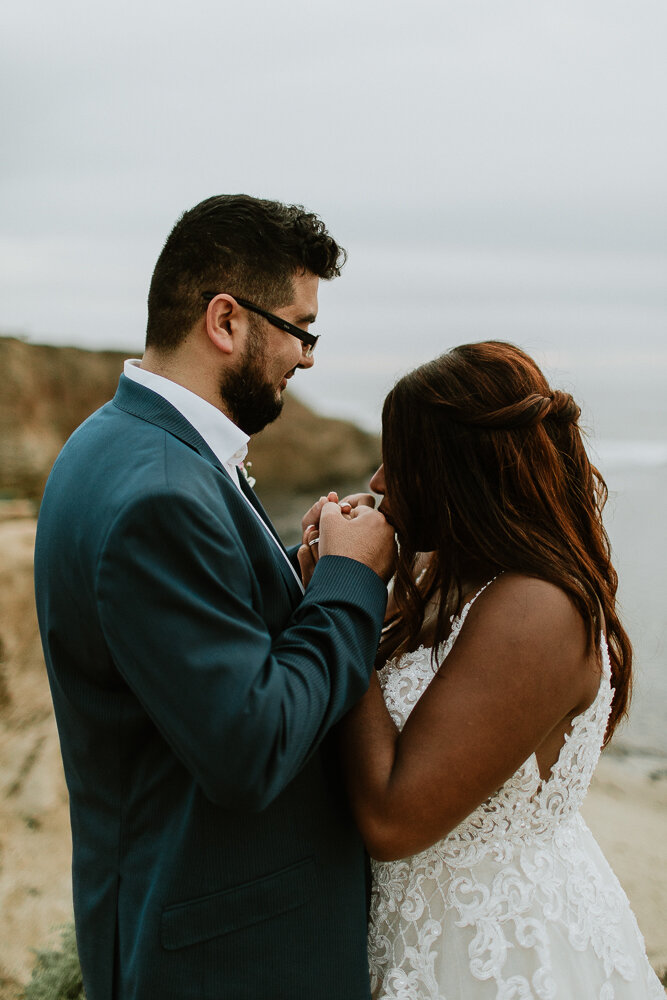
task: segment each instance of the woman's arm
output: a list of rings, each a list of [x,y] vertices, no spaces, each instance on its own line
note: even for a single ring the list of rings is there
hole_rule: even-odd
[[[341,722],[343,760],[353,811],[372,857],[389,860],[413,854],[442,838],[501,786],[559,725],[566,730],[572,717],[592,703],[599,685],[597,654],[587,651],[584,624],[565,592],[547,582],[507,573],[497,580],[474,604],[445,664],[418,702],[400,735],[387,711],[376,677],[364,697]]]

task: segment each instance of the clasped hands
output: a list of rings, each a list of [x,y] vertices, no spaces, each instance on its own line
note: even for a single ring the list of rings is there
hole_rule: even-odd
[[[337,555],[347,557],[367,565],[386,581],[390,579],[395,567],[396,549],[394,530],[381,512],[375,509],[375,499],[371,494],[361,493],[350,495],[339,501],[337,493],[333,491],[326,496],[321,497],[302,518],[302,543],[298,551],[298,559],[304,586],[309,583],[318,560],[323,555]]]

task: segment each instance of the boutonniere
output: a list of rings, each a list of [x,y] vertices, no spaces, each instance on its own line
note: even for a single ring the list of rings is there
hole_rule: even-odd
[[[252,488],[255,486],[256,480],[253,476],[249,474],[248,470],[252,467],[252,462],[246,461],[242,461],[238,463],[238,467],[241,473],[245,478],[250,488]]]

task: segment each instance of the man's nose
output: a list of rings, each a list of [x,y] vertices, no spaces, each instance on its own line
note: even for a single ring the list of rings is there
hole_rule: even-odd
[[[297,366],[298,368],[307,369],[311,368],[314,365],[315,361],[314,353],[308,356],[306,352],[307,348],[306,349],[305,344],[301,355],[301,359]]]

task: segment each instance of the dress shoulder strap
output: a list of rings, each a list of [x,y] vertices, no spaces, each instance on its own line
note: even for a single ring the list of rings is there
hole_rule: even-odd
[[[608,645],[606,638],[605,632],[601,629],[600,638],[600,647],[602,667],[602,673],[607,681],[611,682],[612,676],[612,668]]]
[[[462,628],[470,609],[476,600],[502,573],[498,573],[480,588],[464,606],[459,614],[449,617],[453,627],[442,648],[442,659],[444,659],[450,652]]]

